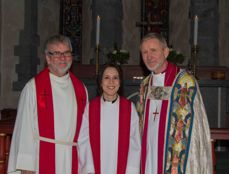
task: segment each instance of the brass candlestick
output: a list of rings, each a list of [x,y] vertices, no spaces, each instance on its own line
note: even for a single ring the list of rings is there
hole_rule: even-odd
[[[99,44],[97,44],[96,47],[96,62],[95,60],[96,68],[96,76],[98,76],[99,70]]]
[[[197,45],[193,45],[192,49],[191,58],[191,63],[190,61],[191,65],[191,72],[193,75],[193,76],[197,78],[196,68],[197,66],[197,60],[198,46]]]

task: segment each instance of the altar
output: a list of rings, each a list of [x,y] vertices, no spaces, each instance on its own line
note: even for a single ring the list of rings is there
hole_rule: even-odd
[[[212,67],[207,66],[205,67],[197,67],[197,73],[198,81],[203,99],[208,117],[209,123],[211,128],[229,128],[229,69],[226,67]],[[123,84],[123,95],[129,98],[135,102],[139,99],[137,94],[141,80],[149,73],[143,65],[122,65],[123,77],[122,86]],[[73,64],[72,72],[84,82],[88,90],[90,99],[94,98],[97,94],[97,79],[95,71],[95,65],[83,65]],[[223,72],[226,77],[223,79],[212,79],[212,74],[215,72]],[[180,68],[185,68],[184,66]]]
[[[215,142],[219,140],[228,140],[229,130],[229,73],[228,68],[203,67],[196,70],[199,77],[198,81],[206,108],[208,118],[211,130],[211,136],[213,140],[213,145],[212,143],[213,150],[216,144]],[[16,110],[10,110],[11,115],[1,117],[7,120],[0,120],[0,173],[6,174],[9,152],[10,142],[12,135],[16,114]],[[147,72],[140,66],[136,66],[122,65],[123,73],[123,95],[129,98],[135,102],[138,98],[137,94],[141,80],[145,76]],[[97,95],[97,84],[95,70],[95,65],[80,65],[74,64],[71,70],[77,76],[84,82],[88,90],[90,99],[93,98]],[[211,79],[211,73],[219,70],[225,72],[225,79],[217,80]],[[216,165],[216,158],[214,158],[214,165]],[[10,113],[8,111],[3,115]],[[213,157],[215,157],[215,153],[213,153]]]

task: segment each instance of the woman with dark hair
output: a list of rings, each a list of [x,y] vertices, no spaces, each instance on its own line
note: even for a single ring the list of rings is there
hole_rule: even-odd
[[[112,68],[116,69],[119,80],[119,88],[117,92],[118,95],[122,95],[123,94],[122,83],[122,78],[123,80],[122,74],[122,70],[120,66],[116,64],[112,63],[106,63],[108,64],[104,64],[100,72],[99,73],[98,80],[97,78],[98,82],[98,94],[101,95],[102,95],[104,91],[101,85],[102,83],[104,71],[108,68]]]
[[[121,174],[139,174],[140,168],[140,153],[141,147],[139,129],[139,119],[134,104],[130,101],[123,97],[119,95],[121,82],[121,71],[120,67],[114,64],[106,64],[103,68],[99,77],[99,81],[100,95],[91,101],[89,107],[89,128],[90,140],[92,151],[94,163],[95,171],[96,174],[112,174],[116,173]]]

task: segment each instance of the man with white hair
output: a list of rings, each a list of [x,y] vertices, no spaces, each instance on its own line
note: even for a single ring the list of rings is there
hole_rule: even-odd
[[[141,174],[212,174],[212,169],[211,144],[209,127],[205,109],[197,82],[193,76],[186,71],[167,61],[166,59],[169,54],[169,49],[167,46],[166,40],[159,34],[155,33],[148,33],[142,40],[140,48],[143,61],[148,69],[151,71],[151,74],[144,79],[141,85],[140,94],[140,103],[139,108],[143,134],[142,139]]]

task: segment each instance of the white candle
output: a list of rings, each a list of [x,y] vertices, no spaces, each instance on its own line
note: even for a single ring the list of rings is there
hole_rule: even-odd
[[[195,15],[194,20],[194,45],[197,45],[198,31],[198,17],[199,16]]]
[[[100,16],[97,16],[96,29],[96,45],[99,45],[100,33]]]

